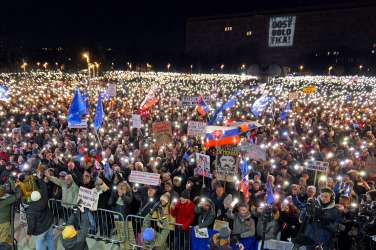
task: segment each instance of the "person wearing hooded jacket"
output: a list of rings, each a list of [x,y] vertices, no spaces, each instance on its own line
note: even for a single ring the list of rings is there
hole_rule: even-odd
[[[319,218],[316,218],[306,223],[303,233],[306,238],[310,239],[313,244],[317,245],[321,245],[323,249],[332,249],[333,238],[338,229],[340,223],[342,219],[339,210],[335,206],[335,194],[330,188],[324,188],[320,190],[320,194],[316,201],[321,205],[321,210],[319,214]],[[307,215],[306,208],[300,214],[299,222],[303,222]],[[307,249],[312,249],[315,247],[307,243],[308,246]]]
[[[89,232],[90,224],[89,219],[88,212],[84,210],[83,206],[80,206],[79,209],[81,213],[81,222],[79,219],[79,211],[73,213],[68,220],[67,225],[62,232],[62,244],[65,250],[89,250],[86,240],[86,238]],[[78,232],[78,228],[80,229]]]
[[[55,250],[56,248],[53,234],[53,230],[52,226],[53,222],[53,216],[48,206],[48,192],[46,183],[44,182],[42,178],[38,178],[37,182],[40,189],[40,191],[33,191],[31,194],[31,201],[26,211],[27,221],[28,225],[27,230],[28,239],[32,236],[35,238],[36,244],[36,250],[43,250],[47,248],[49,250]]]

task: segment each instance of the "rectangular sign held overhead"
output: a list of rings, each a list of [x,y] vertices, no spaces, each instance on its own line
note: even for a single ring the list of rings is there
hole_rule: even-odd
[[[97,210],[98,203],[99,197],[99,193],[94,189],[89,189],[84,187],[80,187],[77,200],[77,204],[81,204],[85,207],[93,211]]]
[[[196,164],[195,173],[200,176],[203,176],[208,177],[210,174],[210,156],[204,154],[196,153]]]
[[[308,170],[318,171],[319,172],[327,172],[329,168],[329,164],[328,162],[316,161],[307,161],[304,168]]]
[[[182,96],[181,103],[182,106],[185,107],[196,107],[199,97],[200,96]],[[210,103],[210,97],[208,96],[204,97],[203,98],[206,103]]]
[[[132,127],[135,128],[141,128],[142,126],[141,116],[138,114],[132,114]]]
[[[270,17],[269,26],[269,37],[268,46],[271,47],[289,47],[293,46],[294,34],[295,30],[296,16],[279,16],[277,17]]]
[[[168,144],[172,142],[172,127],[171,122],[167,121],[168,122],[156,122],[152,124],[152,129],[154,137],[154,138],[156,141],[156,145],[159,146],[166,144]]]
[[[217,156],[217,161],[216,176],[218,180],[221,180],[229,182],[233,182],[235,181],[234,177],[236,177],[238,173],[239,164],[239,160],[240,150],[236,147],[221,147],[216,150]]]
[[[159,186],[160,184],[160,174],[146,172],[136,171],[132,170],[130,175],[129,178],[129,182],[131,182],[141,184],[156,186]]]
[[[187,135],[189,136],[196,137],[194,136],[199,136],[199,137],[204,135],[205,133],[205,129],[207,125],[205,122],[194,121],[190,121],[188,122],[188,126]]]
[[[116,85],[114,84],[109,84],[109,85],[106,92],[107,92],[108,95],[112,97],[116,96]]]

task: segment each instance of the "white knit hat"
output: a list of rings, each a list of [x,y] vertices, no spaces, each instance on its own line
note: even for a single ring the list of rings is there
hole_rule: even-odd
[[[41,199],[41,195],[39,191],[33,191],[31,194],[31,200],[35,202],[40,200]]]

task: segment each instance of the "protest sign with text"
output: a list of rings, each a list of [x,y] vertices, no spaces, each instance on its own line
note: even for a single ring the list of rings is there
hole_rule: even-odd
[[[130,175],[129,178],[129,182],[131,182],[141,184],[156,186],[160,185],[160,174],[154,173],[145,172],[132,170]]]
[[[172,142],[172,129],[171,122],[167,121],[163,122],[157,122],[153,123],[152,127],[154,138],[156,141],[156,145],[159,146],[166,144],[168,144]]]
[[[77,204],[81,204],[85,207],[93,211],[97,210],[98,203],[99,197],[99,193],[94,189],[89,189],[81,186],[79,190],[79,191],[77,199]]]

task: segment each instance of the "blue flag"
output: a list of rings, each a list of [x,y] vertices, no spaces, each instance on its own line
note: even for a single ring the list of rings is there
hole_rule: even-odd
[[[282,112],[281,111],[280,118],[283,122],[284,121],[287,119],[288,113],[292,111],[291,105],[291,101],[289,101]]]
[[[104,165],[104,177],[109,180],[111,180],[111,178],[113,174],[113,172],[108,162],[107,161]]]
[[[273,99],[273,97],[264,95],[265,96],[262,96],[255,101],[251,108],[251,112],[257,117],[261,117],[260,116],[269,104]]]
[[[1,85],[0,86],[0,100],[3,101],[7,101],[11,98],[8,97],[9,91],[10,90],[5,87]]]
[[[74,124],[80,124],[81,122],[81,116],[84,115],[87,109],[86,105],[84,101],[80,91],[79,88],[77,88],[74,96],[71,103],[67,117],[68,122]]]
[[[232,97],[220,107],[218,108],[213,116],[208,123],[208,125],[212,125],[218,122],[224,121],[222,120],[224,119],[223,112],[226,110],[231,108],[235,106],[237,101],[236,97],[232,96],[234,97]]]
[[[110,100],[110,95],[105,91],[106,92],[102,92],[100,95],[103,97],[101,98],[108,100],[106,101]]]
[[[272,186],[269,182],[267,185],[267,203],[268,205],[272,205],[274,202],[274,194]]]
[[[183,159],[187,161],[189,161],[190,154],[187,152],[185,152],[183,156]]]
[[[97,130],[101,127],[104,119],[104,115],[102,99],[101,95],[98,95],[98,103],[97,101],[96,111],[94,119],[94,128]]]
[[[248,173],[248,167],[247,162],[244,158],[241,163],[241,172],[242,176],[246,176]]]

